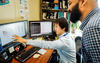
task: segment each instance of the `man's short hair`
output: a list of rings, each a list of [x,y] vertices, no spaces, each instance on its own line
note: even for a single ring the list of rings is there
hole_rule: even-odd
[[[55,23],[59,24],[59,25],[63,30],[65,27],[65,31],[68,32],[69,30],[69,25],[67,21],[67,18],[66,20],[63,16],[63,18],[56,19]]]

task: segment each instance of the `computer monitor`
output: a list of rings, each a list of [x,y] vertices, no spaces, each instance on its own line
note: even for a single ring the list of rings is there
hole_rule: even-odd
[[[11,38],[14,38],[11,36],[16,35],[17,35],[21,37],[23,37],[27,35],[27,21],[18,21],[20,22],[16,22],[4,24],[0,24],[0,31],[1,31],[0,35],[2,35],[1,38],[2,46],[3,46],[15,40]]]
[[[29,27],[30,37],[36,36],[40,36],[51,35],[53,30],[53,22],[51,21],[30,21],[29,23]]]
[[[1,40],[3,35],[2,31],[0,31],[0,53],[2,50],[2,44]]]

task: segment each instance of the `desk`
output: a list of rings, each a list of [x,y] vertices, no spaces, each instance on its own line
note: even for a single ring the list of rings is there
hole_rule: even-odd
[[[40,57],[38,58],[33,58],[33,56],[24,63],[47,63],[53,52],[54,51],[50,49],[46,49],[47,51],[44,55],[40,55]],[[16,58],[13,58],[11,63],[22,63],[16,60],[14,59]],[[29,44],[25,50],[27,50],[33,46],[30,45]]]

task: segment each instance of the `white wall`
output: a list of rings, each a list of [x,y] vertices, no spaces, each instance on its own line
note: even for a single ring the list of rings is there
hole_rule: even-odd
[[[42,0],[28,0],[29,4],[29,20],[28,18],[29,21],[34,20],[40,20],[40,1]]]
[[[3,5],[0,6],[0,23],[12,22],[13,21],[11,20],[16,21],[16,19],[20,19],[21,17],[19,11],[20,7],[19,2],[20,4],[19,0],[8,0],[11,2],[9,4]]]
[[[18,12],[17,9],[18,8],[16,4],[20,1],[18,0],[10,0],[10,3],[5,5],[0,6],[0,20],[4,20],[13,19],[19,18]]]
[[[11,2],[8,4],[0,6],[0,25],[2,23],[6,23],[11,22],[18,21],[22,20],[20,14],[20,2],[19,1],[21,0],[8,0]],[[29,10],[28,14],[29,12],[29,18],[28,19],[29,21],[34,20],[40,20],[40,1],[42,0],[28,0],[28,4],[29,8],[28,7]]]

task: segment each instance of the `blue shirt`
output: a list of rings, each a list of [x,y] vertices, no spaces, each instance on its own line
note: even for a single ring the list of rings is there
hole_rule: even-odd
[[[96,8],[92,10],[84,20],[81,26],[80,27],[81,30],[83,30],[82,39],[82,47],[83,61],[86,63],[100,63],[100,9],[98,8]]]
[[[62,34],[60,37],[59,35],[60,38],[58,40],[52,41],[38,40],[28,40],[28,43],[26,43],[34,46],[36,46],[47,49],[56,49],[60,57],[60,63],[76,63],[76,49],[74,39],[73,41],[72,37],[70,33],[66,33]]]

